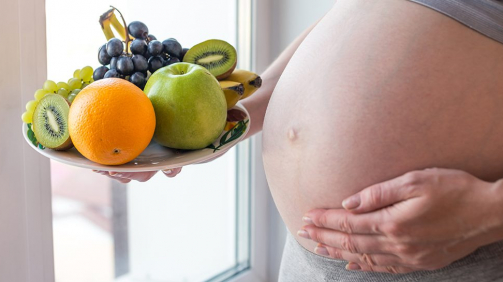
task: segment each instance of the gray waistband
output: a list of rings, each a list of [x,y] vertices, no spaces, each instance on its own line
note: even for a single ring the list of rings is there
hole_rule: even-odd
[[[499,0],[408,0],[416,3],[424,5],[444,14],[485,35],[503,44],[503,1]]]
[[[444,268],[433,271],[419,271],[406,274],[392,274],[349,271],[344,268],[347,262],[340,260],[336,260],[320,256],[308,251],[303,247],[288,233],[281,265],[279,282],[316,282],[320,281],[369,282],[410,282],[414,281],[429,282],[457,282],[461,281],[476,282],[503,281],[503,241],[486,246],[480,248],[468,256]]]

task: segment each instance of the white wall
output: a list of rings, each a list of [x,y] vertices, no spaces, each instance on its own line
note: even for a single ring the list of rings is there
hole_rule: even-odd
[[[44,1],[32,0],[1,1],[0,18],[0,37],[2,41],[0,52],[3,56],[0,71],[0,236],[0,281],[31,282],[45,282],[54,281],[52,242],[52,224],[49,170],[49,160],[37,153],[23,139],[21,115],[25,110],[25,104],[33,98],[33,93],[45,80],[46,75],[45,46],[45,24]]]
[[[262,72],[298,35],[328,12],[335,2],[335,0],[257,0],[257,18],[256,41],[255,43],[257,51],[256,55],[256,64],[255,68],[258,73]],[[266,227],[269,229],[268,253],[268,281],[277,281],[282,253],[286,235],[286,228],[278,212],[270,194],[269,193],[268,209],[270,217]]]
[[[272,10],[271,19],[272,27],[271,38],[275,38],[271,42],[271,50],[274,57],[280,54],[282,50],[300,34],[304,30],[324,15],[332,7],[336,0],[272,0]]]

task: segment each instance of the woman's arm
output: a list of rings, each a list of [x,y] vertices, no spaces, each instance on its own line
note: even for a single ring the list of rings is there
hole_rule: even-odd
[[[262,86],[254,95],[242,101],[242,103],[249,113],[251,120],[252,120],[251,127],[245,138],[245,139],[262,130],[265,114],[270,98],[279,79],[289,61],[299,46],[309,33],[316,25],[319,21],[319,20],[307,29],[286,48],[282,53],[267,69],[261,76],[263,81]],[[94,171],[123,183],[127,183],[133,180],[144,182],[152,178],[158,171],[143,172],[121,173],[110,171]],[[181,167],[162,171],[168,177],[175,177],[179,172],[180,174],[182,168]]]
[[[247,138],[261,131],[262,129],[265,115],[268,104],[274,90],[283,72],[294,53],[303,41],[311,31],[318,23],[321,19],[308,28],[292,42],[270,66],[265,70],[261,76],[263,81],[262,86],[259,90],[251,96],[241,101],[243,105],[248,111],[252,120],[251,127],[246,137]]]

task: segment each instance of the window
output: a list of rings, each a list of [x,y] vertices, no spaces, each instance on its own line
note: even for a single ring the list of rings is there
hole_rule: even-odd
[[[136,189],[161,189],[157,187],[140,187],[118,188],[100,176],[88,171],[54,164],[54,189],[51,189],[51,164],[48,159],[35,152],[23,139],[20,129],[19,117],[27,101],[33,99],[33,90],[39,88],[48,77],[47,62],[56,62],[47,51],[52,43],[64,45],[71,40],[71,34],[76,34],[82,45],[93,41],[92,36],[98,36],[99,46],[105,38],[90,26],[73,28],[68,34],[48,34],[46,29],[50,24],[46,19],[58,20],[58,25],[71,25],[78,21],[85,21],[85,11],[94,7],[101,13],[102,9],[97,8],[101,3],[94,1],[67,6],[59,14],[49,7],[51,1],[25,0],[15,0],[2,3],[0,24],[9,28],[0,29],[0,37],[9,39],[7,44],[2,44],[2,50],[6,55],[0,73],[0,131],[3,135],[0,139],[0,220],[2,227],[0,234],[0,270],[2,281],[31,282],[43,282],[66,281],[56,277],[55,268],[72,267],[82,256],[55,263],[55,259],[78,247],[74,241],[82,243],[79,254],[86,251],[93,256],[89,260],[81,261],[82,280],[70,271],[63,278],[73,281],[142,281],[131,276],[134,272],[133,251],[126,248],[133,239],[119,237],[130,234],[112,224],[117,222],[122,229],[131,229],[134,224],[132,219],[121,225],[124,213],[132,209],[132,205],[121,202],[132,199],[129,192]],[[251,140],[238,147],[231,155],[218,161],[230,170],[229,164],[235,156],[234,169],[237,173],[235,179],[238,187],[249,187],[235,190],[236,241],[226,246],[234,249],[234,267],[214,269],[211,277],[209,271],[199,276],[208,281],[256,282],[267,281],[267,258],[268,194],[260,159],[260,141]],[[236,0],[238,26],[234,25],[239,35],[235,41],[239,50],[241,67],[248,68],[254,65],[250,59],[252,16],[255,2],[250,0]],[[94,43],[91,52],[74,47],[55,55],[64,58],[66,70],[48,72],[51,79],[66,80],[73,70],[93,62],[81,57],[89,55],[94,59],[97,48]],[[128,20],[141,19],[133,2],[121,1],[120,7]],[[61,184],[69,174],[72,178],[73,191]],[[101,188],[90,185],[77,187],[84,180],[94,183],[99,179]],[[59,170],[77,170],[70,174],[55,172]],[[95,259],[103,263],[100,267],[92,264]],[[198,271],[197,265],[192,265],[189,271]],[[169,34],[183,42],[181,35]],[[146,21],[154,31],[156,24]],[[80,224],[80,229],[73,230],[75,224]],[[100,277],[88,278],[100,273],[104,275]],[[194,165],[195,170],[207,167]],[[195,22],[203,18],[192,16]],[[194,44],[187,39],[184,45]],[[67,5],[62,1],[53,3]],[[211,4],[224,2],[214,0]],[[97,20],[93,12],[93,23]],[[187,274],[195,279],[194,273]],[[66,240],[69,245],[60,244]],[[162,183],[170,183],[168,178]],[[66,20],[68,14],[72,20]],[[163,189],[173,189],[169,186]]]
[[[221,281],[250,267],[250,184],[249,177],[250,147],[245,142],[217,160],[208,164],[185,167],[180,175],[170,180],[160,173],[146,183],[133,182],[127,185],[123,185],[87,170],[72,167],[55,162],[51,164],[54,250],[55,274],[57,282],[131,281]],[[97,49],[106,42],[98,22],[98,17],[112,5],[119,8],[127,21],[139,20],[148,25],[150,33],[162,40],[171,37],[177,38],[185,48],[211,38],[223,39],[238,47],[237,25],[238,7],[236,0],[200,1],[180,1],[173,3],[166,1],[89,1],[82,5],[75,1],[61,0],[46,0],[47,54],[47,68],[48,78],[57,81],[66,81],[76,69],[88,65],[97,67]],[[78,6],[78,18],[73,12]]]

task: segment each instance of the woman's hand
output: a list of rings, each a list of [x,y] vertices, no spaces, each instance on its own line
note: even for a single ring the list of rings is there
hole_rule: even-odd
[[[468,255],[480,247],[503,239],[503,223],[502,219],[503,193],[500,182],[492,183],[484,182],[465,172],[446,169],[428,169],[421,171],[414,171],[392,180],[371,186],[348,198],[343,203],[344,209],[318,209],[308,212],[303,219],[308,225],[298,232],[299,236],[310,238],[319,243],[315,253],[349,261],[346,269],[395,273],[405,273],[418,270],[436,270]]]
[[[122,183],[129,183],[132,179],[140,182],[145,182],[151,179],[158,171],[142,172],[123,172],[103,171],[93,170],[93,171],[109,177],[118,181]],[[161,171],[167,176],[171,178],[174,177],[180,173],[182,169],[181,167],[177,168],[169,169]]]

